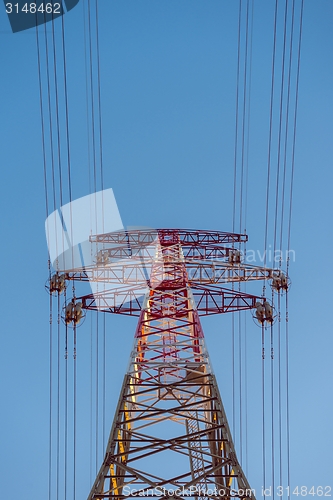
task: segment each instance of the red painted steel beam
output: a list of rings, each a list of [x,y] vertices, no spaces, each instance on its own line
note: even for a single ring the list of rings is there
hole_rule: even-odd
[[[218,287],[209,286],[205,287],[196,285],[191,288],[196,305],[196,310],[199,316],[215,314],[221,314],[243,310],[249,310],[254,308],[257,301],[263,301],[262,297]],[[94,310],[117,314],[140,316],[143,301],[142,288],[136,290],[132,289],[121,289],[92,294],[77,298],[77,301],[81,301],[83,309],[90,310]],[[172,294],[177,296],[179,300],[176,306],[177,312],[170,313],[170,317],[181,317],[188,309],[188,298],[185,294],[186,288],[178,290],[172,290]],[[156,309],[154,313],[157,317],[162,314],[164,318],[168,316],[162,309],[162,304],[160,310]],[[161,305],[168,295],[167,291],[161,294]],[[119,305],[119,297],[122,297],[122,301]]]
[[[88,239],[92,242],[101,243],[108,243],[117,244],[122,243],[130,246],[139,244],[146,245],[153,243],[156,239],[158,234],[164,241],[163,245],[171,245],[177,243],[184,245],[198,245],[225,244],[245,242],[248,240],[248,236],[244,234],[207,230],[175,229],[132,229],[123,231],[101,234],[92,236]]]

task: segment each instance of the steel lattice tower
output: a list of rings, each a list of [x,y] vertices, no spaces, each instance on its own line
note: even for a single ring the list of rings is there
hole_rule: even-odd
[[[257,308],[257,319],[270,321],[269,314],[262,313],[266,301],[256,296],[224,288],[225,283],[265,279],[279,279],[271,269],[241,264],[239,252],[234,249],[235,244],[247,241],[247,235],[209,231],[162,229],[157,231],[147,230],[135,230],[98,235],[91,238],[91,243],[96,245],[96,266],[65,275],[67,280],[86,280],[99,283],[99,289],[93,294],[76,299],[86,309],[139,316],[134,345],[120,395],[103,462],[87,500],[118,499],[135,496],[190,498],[255,498],[237,458],[225,411],[206,348],[199,316]]]

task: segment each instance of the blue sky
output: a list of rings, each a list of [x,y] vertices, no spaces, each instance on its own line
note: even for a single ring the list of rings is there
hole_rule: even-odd
[[[183,227],[232,230],[232,221],[238,2],[230,0],[100,0],[100,50],[105,186],[113,188],[124,224],[157,227]],[[5,10],[0,7],[1,113],[1,230],[2,234],[1,341],[1,388],[2,396],[0,473],[3,498],[24,494],[26,500],[47,499],[48,453],[48,345],[49,298],[44,289],[47,273],[47,250],[44,232],[45,206],[35,31],[11,34]],[[290,269],[292,287],[289,295],[290,349],[291,478],[293,486],[333,486],[332,380],[331,269],[332,228],[333,86],[333,5],[329,0],[305,1],[295,168],[292,238],[296,259]],[[265,205],[274,4],[273,0],[254,0],[250,130],[248,147],[249,179],[247,225],[249,248],[262,250],[264,244]],[[65,17],[73,194],[73,199],[89,194],[83,6],[83,1]],[[249,354],[249,450],[248,477],[252,487],[261,488],[260,331],[253,323],[249,312],[247,323]],[[79,332],[78,373],[78,395],[79,441],[77,498],[85,498],[89,494],[92,471],[90,463],[87,415],[90,411],[87,374],[91,316]],[[107,317],[108,356],[107,417],[109,429],[132,342],[136,320],[123,317]],[[231,358],[222,365],[226,352],[231,354],[230,318],[218,317],[203,320],[206,339],[227,412],[231,415]],[[261,293],[256,284],[247,287],[248,292]],[[61,33],[58,19],[54,30]],[[271,212],[270,227],[275,223]]]

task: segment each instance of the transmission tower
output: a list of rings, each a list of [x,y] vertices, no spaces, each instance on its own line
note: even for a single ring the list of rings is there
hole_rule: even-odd
[[[122,387],[103,461],[87,500],[120,499],[140,496],[206,499],[255,498],[239,462],[217,384],[212,370],[199,316],[253,309],[257,319],[262,325],[273,320],[271,307],[264,298],[226,288],[225,284],[256,280],[272,280],[275,287],[283,286],[283,280],[276,270],[242,264],[239,250],[234,246],[248,240],[246,235],[213,231],[171,229],[149,230],[133,230],[97,235],[89,239],[95,250],[95,264],[66,274],[61,279],[95,283],[94,293],[73,300],[66,308],[66,323],[79,323],[84,309],[139,316],[134,345]]]

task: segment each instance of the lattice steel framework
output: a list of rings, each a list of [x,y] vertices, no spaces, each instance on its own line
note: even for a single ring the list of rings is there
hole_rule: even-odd
[[[211,496],[221,499],[240,498],[255,498],[237,458],[226,415],[206,349],[199,315],[222,313],[254,308],[260,297],[224,288],[225,283],[273,278],[273,270],[244,265],[232,258],[235,243],[247,241],[245,235],[212,231],[198,231],[167,229],[155,230],[134,230],[95,236],[90,240],[96,247],[96,265],[66,274],[66,280],[87,280],[101,284],[95,293],[80,298],[82,308],[122,314],[138,315],[139,319],[128,370],[125,376],[103,462],[87,500],[120,499],[142,496],[205,499]]]

